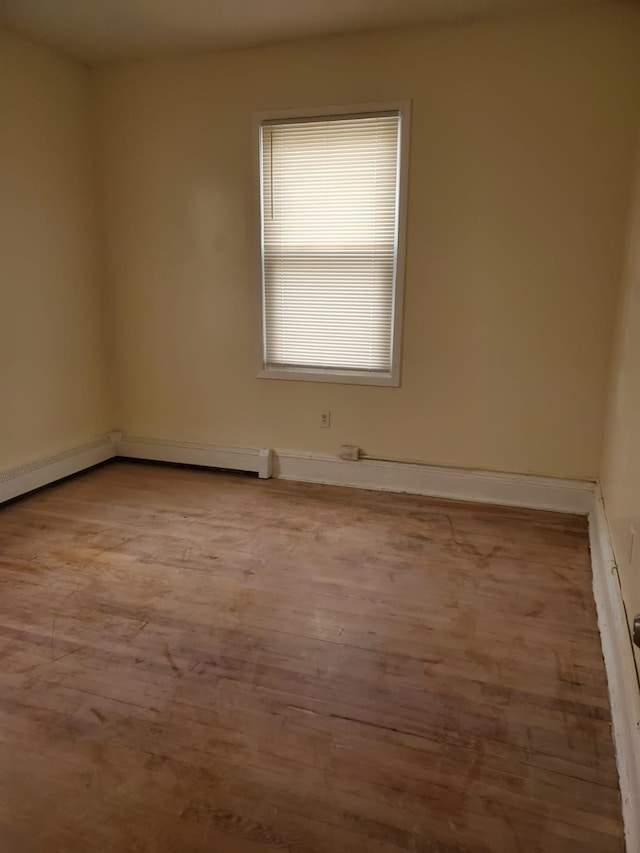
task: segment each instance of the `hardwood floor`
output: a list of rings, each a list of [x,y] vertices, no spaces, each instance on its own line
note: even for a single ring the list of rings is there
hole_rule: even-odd
[[[131,851],[162,853],[398,853],[623,851],[623,836],[606,685],[591,589],[586,520],[557,514],[438,501],[418,497],[271,481],[205,471],[117,462],[0,508],[0,849],[5,853],[100,853]]]

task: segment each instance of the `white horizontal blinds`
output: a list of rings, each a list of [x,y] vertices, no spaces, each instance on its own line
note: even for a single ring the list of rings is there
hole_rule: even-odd
[[[267,122],[262,127],[262,173],[265,357],[267,366],[294,366],[387,372],[391,370],[398,190],[400,117],[397,113]]]

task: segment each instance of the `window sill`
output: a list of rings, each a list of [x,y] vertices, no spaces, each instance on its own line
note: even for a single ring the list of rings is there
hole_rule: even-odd
[[[277,368],[263,367],[258,373],[258,378],[282,380],[286,380],[348,384],[395,387],[399,386],[399,375],[393,374],[375,374],[362,371],[337,370],[311,368],[283,367]]]

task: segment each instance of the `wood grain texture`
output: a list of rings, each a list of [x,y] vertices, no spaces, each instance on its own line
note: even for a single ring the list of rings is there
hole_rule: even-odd
[[[591,588],[586,521],[578,517],[243,477],[207,471],[115,462],[0,509],[0,849],[9,853],[152,851],[156,853],[398,853],[623,851],[623,834],[607,692]]]

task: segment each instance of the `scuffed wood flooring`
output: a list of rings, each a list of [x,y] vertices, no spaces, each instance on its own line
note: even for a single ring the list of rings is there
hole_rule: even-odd
[[[0,508],[0,850],[4,853],[400,853],[538,853],[622,853],[623,839],[607,690],[591,589],[586,521],[579,517],[432,500],[426,498],[247,478],[229,474],[118,461]]]

